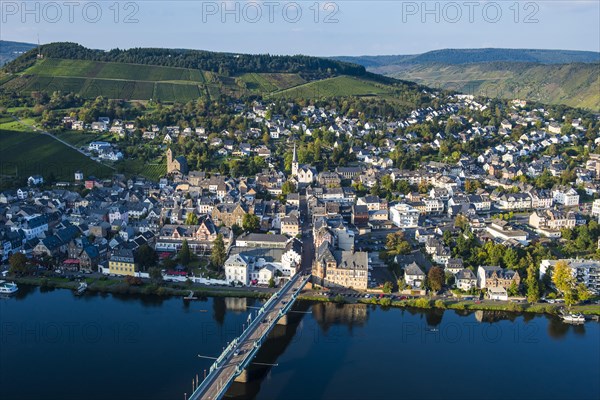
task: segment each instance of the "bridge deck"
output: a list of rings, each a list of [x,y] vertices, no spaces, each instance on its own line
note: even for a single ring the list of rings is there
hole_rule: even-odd
[[[241,335],[228,346],[214,364],[206,378],[190,396],[189,400],[204,399],[215,400],[221,398],[233,381],[249,364],[265,339],[280,317],[285,315],[295,301],[297,295],[307,282],[310,276],[297,274],[265,303],[251,322]]]

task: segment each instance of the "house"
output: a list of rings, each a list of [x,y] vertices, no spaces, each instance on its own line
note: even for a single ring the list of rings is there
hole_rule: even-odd
[[[420,288],[425,280],[426,275],[414,261],[413,263],[406,265],[404,269],[404,280],[407,285],[413,288]]]
[[[576,218],[575,213],[571,212],[566,213],[558,210],[547,209],[542,211],[534,211],[529,218],[529,225],[537,230],[537,232],[545,236],[557,238],[561,236],[560,230],[564,228],[570,229],[576,226]]]
[[[418,210],[411,206],[404,203],[400,203],[390,207],[389,212],[389,218],[391,222],[395,225],[400,228],[415,228],[418,226],[419,216],[420,214]]]
[[[560,187],[553,190],[553,199],[555,203],[561,204],[568,207],[573,206],[579,206],[579,195],[575,189],[567,187]]]
[[[470,269],[464,268],[456,273],[455,278],[456,287],[461,290],[465,291],[469,291],[472,289],[477,287],[477,278],[473,272]]]
[[[513,228],[508,221],[497,219],[493,219],[490,225],[486,226],[486,232],[495,239],[499,239],[503,241],[515,241],[523,245],[527,245],[529,242],[528,237],[528,233],[522,230]]]
[[[29,177],[27,181],[28,182],[28,186],[35,186],[40,185],[44,183],[44,180],[42,176],[40,175],[33,175]]]
[[[508,296],[507,291],[504,287],[489,287],[487,293],[487,297],[491,300],[507,301],[508,300]]]
[[[135,276],[137,271],[138,271],[136,263],[135,263],[133,251],[129,249],[122,248],[114,252],[110,258],[109,263],[109,273],[111,274],[125,276]]]
[[[293,237],[297,236],[300,232],[300,225],[298,219],[295,215],[291,215],[293,216],[288,216],[282,219],[281,220],[281,227],[280,231],[282,235],[287,235]]]
[[[328,242],[324,242],[318,247],[313,265],[314,275],[322,286],[329,287],[337,287],[350,288],[360,290],[366,290],[368,286],[369,270],[368,252],[343,251],[332,251],[331,246]]]
[[[517,271],[504,269],[498,266],[479,266],[477,273],[477,284],[480,289],[486,288],[497,287],[509,288],[513,282],[519,286],[521,280]]]

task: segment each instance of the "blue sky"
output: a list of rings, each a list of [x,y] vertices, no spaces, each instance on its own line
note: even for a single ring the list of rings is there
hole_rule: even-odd
[[[28,2],[2,0],[0,11],[0,37],[5,40],[36,42],[38,33],[42,43],[57,41],[74,41],[93,48],[163,47],[203,49],[217,51],[282,54],[341,55],[413,54],[441,48],[478,48],[487,47],[564,49],[600,51],[600,1],[501,1],[351,1],[345,0],[328,2],[302,1],[139,1],[123,2],[107,1],[62,3],[46,1]]]

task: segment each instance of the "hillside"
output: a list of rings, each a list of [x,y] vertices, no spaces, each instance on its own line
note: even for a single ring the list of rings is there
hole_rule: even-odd
[[[600,53],[592,52],[553,50],[483,49],[474,49],[458,50],[449,49],[430,52],[418,55],[347,57],[336,57],[343,61],[360,63],[370,71],[436,88],[454,90],[469,94],[506,98],[521,98],[551,104],[563,104],[574,107],[580,107],[596,111],[600,111]]]
[[[409,55],[355,56],[357,57],[347,56],[331,57],[336,60],[363,65],[371,70],[378,67],[387,67],[398,64],[415,64],[432,63],[453,64],[453,65],[489,62],[518,62],[544,64],[587,63],[595,63],[600,62],[600,53],[588,51],[556,50],[522,49],[501,49],[487,48],[485,49],[445,49],[432,51],[421,54]]]
[[[0,67],[18,57],[22,54],[36,47],[36,44],[8,41],[0,40]]]
[[[76,93],[85,98],[102,97],[129,100],[159,100],[165,102],[185,102],[199,98],[217,99],[222,95],[237,97],[253,95],[293,98],[316,98],[354,96],[382,96],[408,104],[420,102],[422,88],[415,84],[367,72],[362,66],[329,60],[303,56],[237,55],[186,50],[150,49],[116,50],[100,52],[69,43],[42,46],[43,59],[37,59],[37,50],[29,52],[5,66],[5,76],[0,76],[0,87],[6,90],[26,94],[38,91],[49,93],[56,91]],[[246,59],[246,63],[239,64],[239,58]],[[168,56],[171,51],[175,56]]]

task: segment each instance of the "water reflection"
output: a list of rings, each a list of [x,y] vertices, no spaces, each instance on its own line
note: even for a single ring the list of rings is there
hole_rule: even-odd
[[[313,317],[317,322],[325,334],[333,325],[346,325],[351,333],[353,327],[358,326],[364,326],[368,319],[368,306],[364,304],[349,304],[317,303],[312,306],[312,311]]]
[[[248,368],[249,381],[245,383],[234,382],[224,397],[238,400],[253,399],[257,396],[263,383],[268,376],[273,364],[277,364],[277,360],[285,351],[291,343],[301,335],[301,331],[298,330],[305,315],[310,306],[309,302],[298,302],[287,315],[287,325],[276,325],[268,336],[268,338],[257,353],[252,363]],[[293,370],[293,365],[279,365],[274,368]]]

